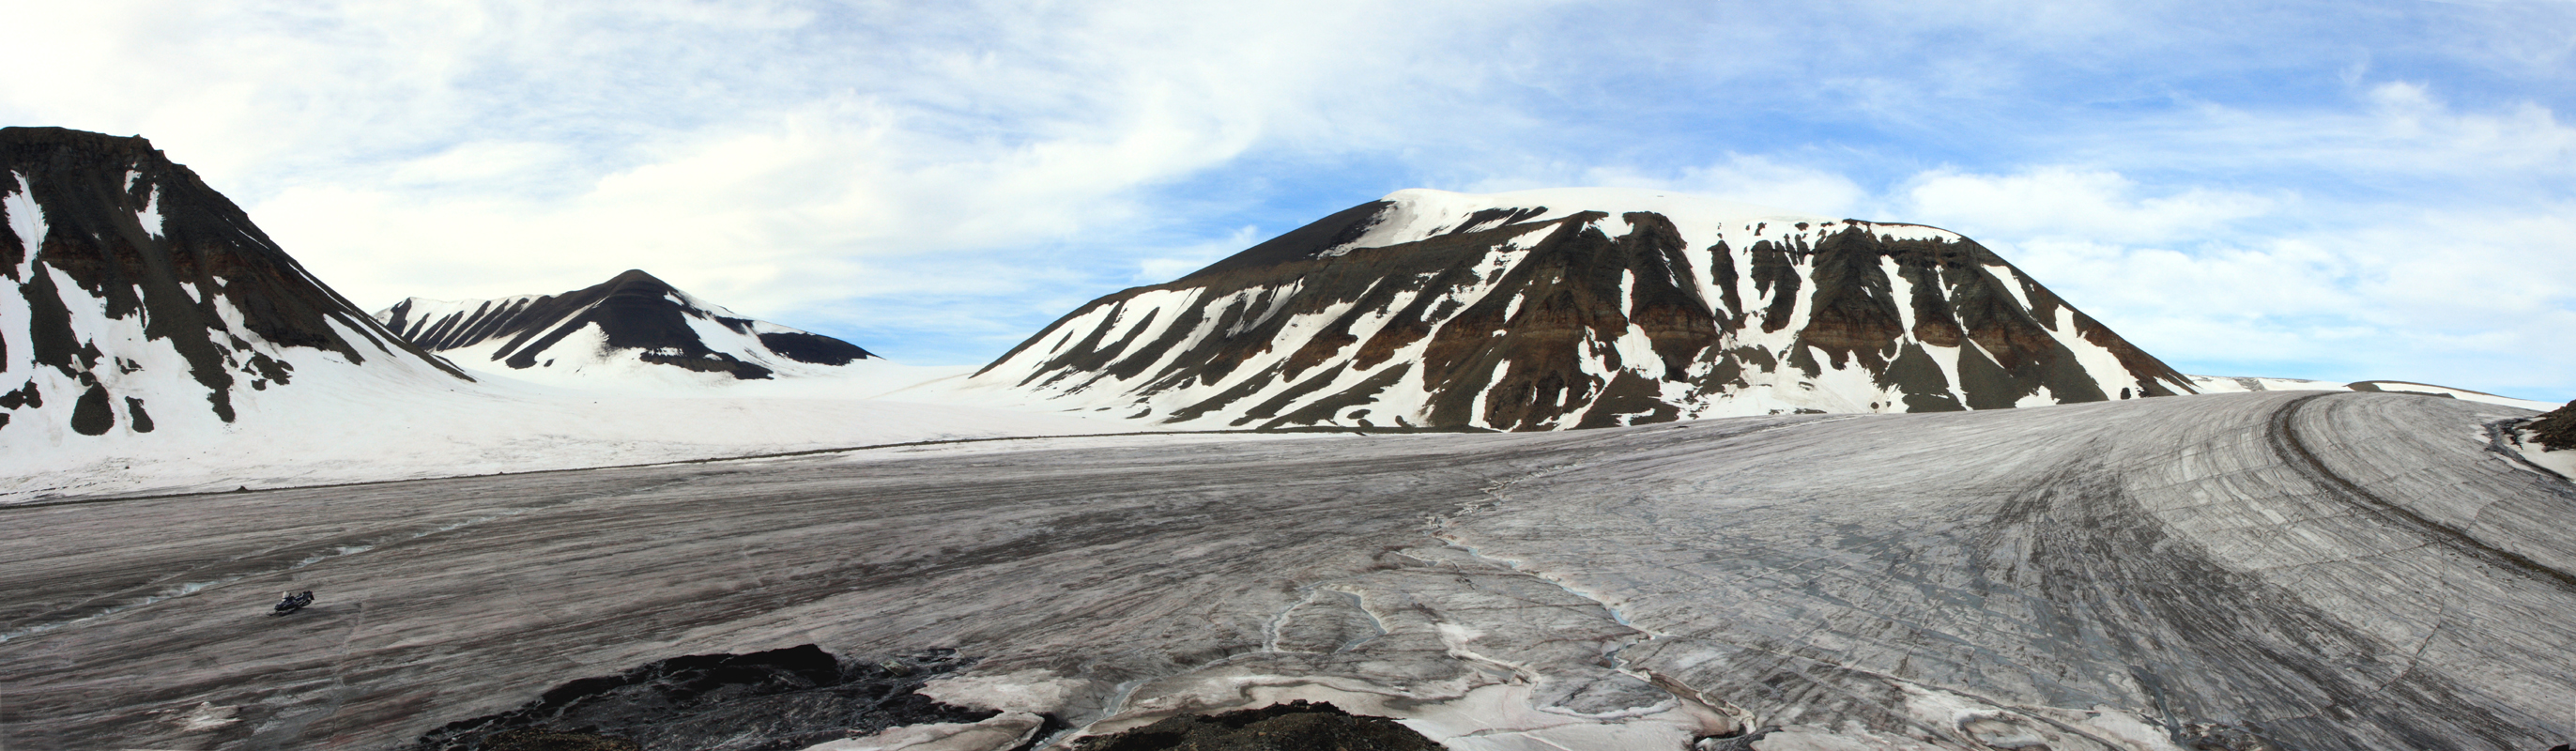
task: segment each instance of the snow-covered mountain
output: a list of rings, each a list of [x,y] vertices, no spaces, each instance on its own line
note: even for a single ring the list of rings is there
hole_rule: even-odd
[[[837,340],[751,322],[670,292],[681,304],[723,320],[675,323],[694,340],[656,345],[675,361],[694,355],[721,365],[708,374],[658,365],[652,369],[730,382],[754,369],[870,370],[845,379],[805,379],[752,390],[666,389],[654,394],[607,394],[482,376],[409,343],[308,273],[231,202],[143,140],[52,128],[0,128],[0,271],[18,290],[0,297],[0,504],[83,495],[221,490],[617,465],[931,440],[1111,432],[1124,426],[1064,416],[865,399],[951,371],[891,365]],[[584,304],[589,320],[618,320],[622,303]],[[573,348],[554,341],[521,349],[559,358]],[[718,348],[736,359],[706,358]]]
[[[16,284],[17,294],[0,295],[0,450],[13,453],[145,432],[217,434],[261,402],[296,401],[318,394],[391,389],[438,390],[471,381],[462,370],[403,341],[304,270],[252,223],[238,207],[140,137],[120,137],[56,128],[0,128],[0,273]]]
[[[1476,195],[1417,189],[1397,192],[1287,233],[1170,283],[1126,290],[1084,305],[977,373],[969,387],[1163,422],[1213,427],[1333,424],[1546,430],[1784,412],[1915,412],[1987,409],[2191,393],[2187,378],[2125,341],[1974,241],[1932,227],[1820,217],[1669,193],[1616,189],[1559,189]]]
[[[845,376],[860,361],[883,362],[863,349],[839,339],[745,317],[681,291],[641,270],[629,270],[598,285],[553,296],[521,296],[491,300],[447,301],[410,298],[376,314],[376,319],[413,343],[472,367],[506,367],[509,374],[562,385],[608,385],[636,381],[698,385],[784,377]]]

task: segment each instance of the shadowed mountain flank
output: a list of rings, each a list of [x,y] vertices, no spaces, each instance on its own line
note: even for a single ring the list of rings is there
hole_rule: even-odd
[[[540,367],[579,367],[623,360],[748,380],[773,378],[781,361],[823,366],[839,366],[874,357],[863,349],[840,340],[744,317],[693,297],[640,270],[628,270],[600,284],[559,295],[515,297],[481,301],[449,302],[410,298],[376,315],[385,325],[417,345],[471,362],[496,362],[518,370]]]
[[[24,396],[8,405],[15,420],[0,420],[0,426],[61,425],[80,435],[151,431],[156,416],[164,423],[191,411],[232,423],[244,393],[292,384],[297,374],[324,363],[424,372],[439,378],[465,379],[463,372],[393,335],[300,266],[232,203],[187,168],[171,161],[146,140],[55,128],[0,127],[0,274],[16,284],[17,294],[0,296],[0,321],[19,323],[0,331],[0,381]],[[61,409],[64,413],[27,421],[29,409]]]
[[[1607,189],[1571,189],[1479,196],[1410,189],[1336,214],[1169,283],[1126,290],[1079,308],[976,374],[979,383],[1170,422],[1252,427],[1325,424],[1542,430],[1638,424],[1709,416],[1801,412],[1930,412],[2111,400],[2190,393],[2187,379],[2079,311],[1982,246],[1952,233],[1921,226],[1806,217],[1703,199]]]

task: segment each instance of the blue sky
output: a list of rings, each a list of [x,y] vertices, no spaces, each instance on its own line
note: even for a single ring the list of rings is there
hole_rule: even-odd
[[[2138,2],[1349,3],[806,2],[478,3],[0,2],[13,33],[0,54],[0,121],[143,134],[229,195],[329,284],[372,309],[411,295],[449,299],[560,292],[638,267],[747,314],[840,336],[906,363],[980,364],[1091,297],[1168,278],[1320,216],[1407,186],[1472,191],[1572,185],[1652,186],[1848,217],[1934,224],[1974,236],[2166,362],[2192,373],[2424,381],[2546,400],[2576,396],[2576,133],[2576,2],[2180,3]]]

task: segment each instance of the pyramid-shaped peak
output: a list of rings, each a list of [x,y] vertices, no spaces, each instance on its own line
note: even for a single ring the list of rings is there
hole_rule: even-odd
[[[401,341],[303,268],[229,200],[139,136],[121,137],[55,127],[0,127],[0,267],[24,313],[0,318],[0,353],[20,358],[0,365],[15,395],[0,426],[51,422],[86,436],[141,434],[159,429],[210,430],[260,402],[291,403],[328,390],[338,376],[304,379],[297,374],[349,370],[384,383],[439,389],[467,376],[448,362]],[[0,440],[42,441],[50,428],[20,428]]]
[[[615,359],[706,373],[727,373],[737,380],[769,380],[782,366],[811,375],[807,365],[838,366],[875,357],[861,348],[830,337],[751,319],[693,296],[640,269],[629,269],[602,283],[560,294],[475,301],[408,300],[378,313],[377,319],[414,344],[471,362],[492,361],[518,371],[561,366],[569,371]]]
[[[663,289],[674,289],[670,284],[640,269],[629,269],[611,278],[604,284],[613,289],[623,289],[633,286],[648,286]]]

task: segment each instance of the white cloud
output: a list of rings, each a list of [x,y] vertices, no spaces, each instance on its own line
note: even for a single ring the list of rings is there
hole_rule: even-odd
[[[1140,260],[1135,274],[1131,279],[1133,284],[1146,285],[1168,282],[1246,249],[1265,239],[1259,227],[1245,226],[1224,237],[1183,247],[1162,250]]]
[[[743,308],[778,310],[967,285],[996,296],[1101,276],[1100,265],[1134,268],[1170,242],[1138,242],[1179,218],[1146,207],[1155,188],[1225,163],[1264,139],[1335,143],[1400,136],[1410,112],[1473,119],[1475,108],[1443,94],[1478,64],[1433,45],[1403,69],[1385,69],[1374,52],[1493,27],[1508,4],[1417,4],[1400,11],[1357,2],[1264,6],[1175,6],[1159,3],[984,3],[934,8],[750,2],[532,6],[460,0],[433,4],[47,4],[9,15],[50,31],[4,55],[21,63],[74,61],[8,82],[0,112],[16,119],[146,134],[232,195],[307,265],[362,304],[381,305],[403,296],[470,297],[570,289],[635,266]],[[925,254],[958,257],[944,266],[890,260]]]
[[[1910,179],[1895,203],[1907,217],[1961,229],[2142,346],[2186,369],[2237,369],[2223,375],[2271,375],[2351,380],[2386,378],[2444,383],[2505,393],[2557,394],[2576,355],[2560,345],[2576,316],[2576,292],[2563,281],[2576,277],[2576,217],[2564,208],[2411,207],[2302,200],[2273,200],[2194,187],[2156,194],[2117,172],[2045,168],[2009,175],[1977,175],[1942,169]]]
[[[1868,191],[1844,175],[1811,166],[1784,162],[1753,155],[1730,154],[1723,160],[1705,165],[1687,166],[1667,174],[1651,174],[1634,167],[1602,167],[1585,170],[1579,184],[1601,186],[1659,188],[1797,211],[1848,216],[1857,213],[1868,200]]]
[[[2009,175],[1981,175],[1942,169],[1915,176],[1902,190],[1899,213],[1914,222],[1935,224],[1970,233],[2036,237],[2079,237],[2099,241],[2150,243],[2226,234],[2232,224],[2272,212],[2276,200],[2242,192],[2194,188],[2159,196],[2138,196],[2138,184],[2116,172],[2045,167]]]

